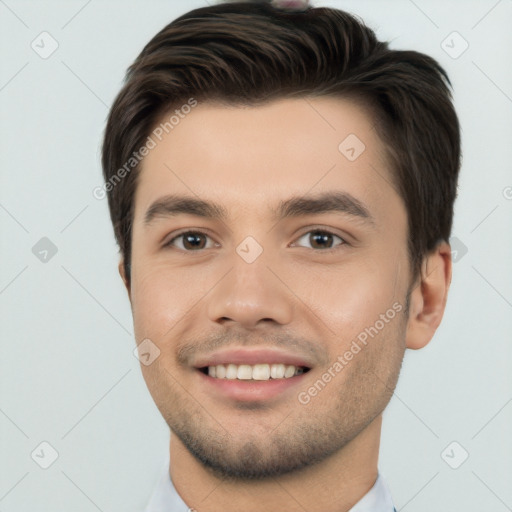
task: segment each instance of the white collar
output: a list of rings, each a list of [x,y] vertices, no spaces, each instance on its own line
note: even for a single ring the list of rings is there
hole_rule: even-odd
[[[166,459],[165,468],[161,477],[153,492],[150,500],[144,512],[189,512],[190,508],[183,501],[175,489],[169,474],[169,459]],[[383,478],[379,473],[375,483],[371,489],[351,508],[349,512],[394,512],[394,507],[390,492],[386,483]]]

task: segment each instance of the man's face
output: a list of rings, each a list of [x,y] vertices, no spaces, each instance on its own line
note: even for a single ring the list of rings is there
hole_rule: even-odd
[[[199,104],[167,134],[144,159],[135,199],[130,296],[137,344],[148,337],[161,351],[159,358],[141,370],[154,400],[171,429],[194,456],[221,475],[251,478],[284,474],[327,458],[342,448],[382,413],[395,387],[405,348],[409,278],[406,210],[394,187],[381,142],[368,115],[351,101],[324,97],[312,99],[283,99],[260,107],[228,107],[212,103]],[[146,224],[145,217],[154,202],[171,195],[215,203],[225,211],[223,218],[187,213],[166,214],[161,206]],[[338,194],[337,210],[318,211],[329,202],[307,203],[327,193]],[[217,366],[216,373],[240,376],[232,379],[207,376],[208,366]],[[293,208],[292,199],[302,199],[302,208]]]

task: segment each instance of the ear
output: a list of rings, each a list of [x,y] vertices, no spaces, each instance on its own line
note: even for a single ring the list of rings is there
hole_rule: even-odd
[[[408,324],[406,338],[406,348],[415,349],[423,348],[433,337],[443,317],[452,276],[452,268],[451,249],[449,244],[443,240],[423,261],[420,279],[411,293]]]
[[[118,270],[128,294],[128,295],[131,302],[131,295],[130,284],[125,273],[124,263],[124,259],[121,259],[118,265]]]

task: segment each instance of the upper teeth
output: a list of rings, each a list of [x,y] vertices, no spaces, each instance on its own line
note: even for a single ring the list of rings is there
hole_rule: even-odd
[[[208,375],[215,378],[219,378],[249,380],[264,380],[284,378],[289,378],[303,373],[304,369],[293,365],[275,364],[265,364],[247,365],[248,364],[237,365],[233,364],[223,365],[208,366]]]

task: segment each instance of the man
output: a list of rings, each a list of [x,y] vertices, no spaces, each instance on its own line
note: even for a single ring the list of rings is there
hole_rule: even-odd
[[[143,375],[153,398],[170,429],[169,466],[146,511],[257,511],[362,512],[394,510],[390,494],[377,467],[382,415],[395,388],[405,349],[418,349],[429,343],[442,319],[451,278],[450,236],[460,160],[460,135],[445,72],[434,60],[418,52],[389,50],[361,21],[339,10],[322,8],[279,8],[264,2],[240,2],[195,9],[172,22],[150,41],[128,71],[126,83],[114,103],[106,127],[102,159],[111,216],[121,255],[119,269],[130,298]]]

